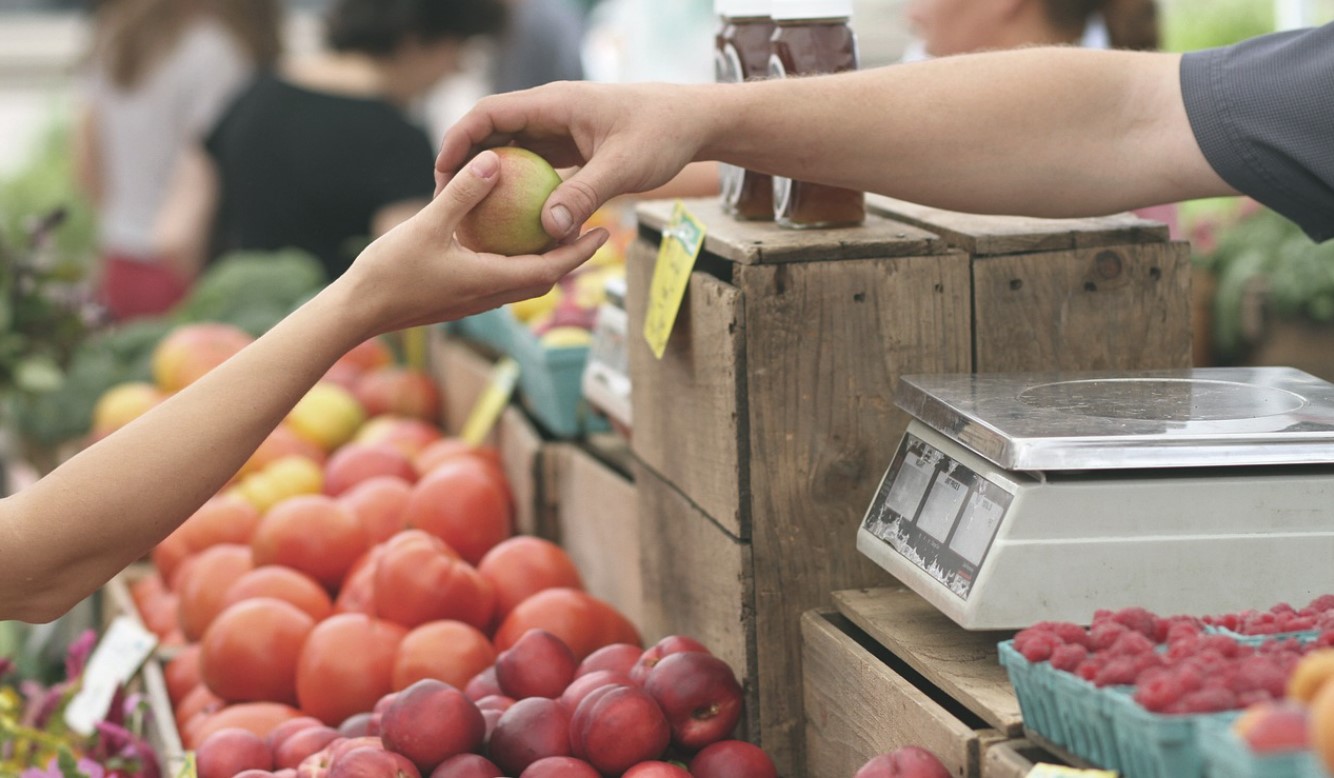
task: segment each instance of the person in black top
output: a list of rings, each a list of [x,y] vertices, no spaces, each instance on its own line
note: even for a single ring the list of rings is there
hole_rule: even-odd
[[[332,280],[345,271],[364,244],[419,210],[431,198],[433,147],[424,131],[409,120],[403,111],[457,66],[460,45],[469,37],[497,32],[505,20],[502,0],[338,0],[329,12],[326,34],[328,51],[258,76],[223,115],[200,149],[193,150],[179,167],[168,204],[158,219],[160,239],[175,255],[187,257],[196,266],[236,250],[303,249],[318,258]]]

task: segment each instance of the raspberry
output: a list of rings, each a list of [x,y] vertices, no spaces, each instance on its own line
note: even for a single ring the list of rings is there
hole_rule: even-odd
[[[1183,713],[1210,713],[1231,710],[1237,708],[1237,698],[1235,694],[1226,688],[1209,687],[1188,693],[1180,698],[1180,705]]]
[[[1202,628],[1198,623],[1192,622],[1173,622],[1167,629],[1164,638],[1159,642],[1168,643],[1172,643],[1179,640],[1188,639],[1192,639],[1202,634]]]
[[[1196,653],[1215,652],[1220,656],[1227,658],[1232,658],[1240,656],[1245,652],[1245,647],[1232,638],[1224,635],[1204,635],[1196,642]]]
[[[1087,648],[1091,646],[1091,641],[1088,631],[1084,628],[1076,624],[1065,622],[1060,622],[1053,625],[1053,630],[1068,644],[1077,644]]]
[[[1050,633],[1037,633],[1026,640],[1020,650],[1022,654],[1029,662],[1036,663],[1050,659],[1053,651],[1063,645],[1059,637]],[[1016,648],[1019,645],[1016,639]]]
[[[1112,617],[1113,621],[1139,633],[1151,640],[1155,637],[1157,616],[1142,607],[1129,607],[1116,612]]]
[[[1126,632],[1118,637],[1107,652],[1113,656],[1135,656],[1141,654],[1154,652],[1155,645],[1149,638],[1138,632]]]
[[[1293,614],[1297,611],[1292,605],[1284,602],[1281,602],[1269,608],[1270,613],[1278,615]]]
[[[1229,688],[1238,695],[1253,691],[1262,691],[1272,697],[1281,698],[1284,694],[1286,683],[1286,676],[1276,664],[1266,657],[1254,656],[1243,660],[1237,665],[1236,672],[1230,680]]]
[[[1134,695],[1135,701],[1148,710],[1155,712],[1163,712],[1182,698],[1186,692],[1179,679],[1169,674],[1164,673],[1156,676],[1138,686]]]
[[[1084,680],[1092,682],[1102,668],[1106,663],[1104,659],[1096,655],[1088,657],[1085,661],[1079,664],[1074,673]]]
[[[1334,647],[1334,630],[1328,629],[1319,635],[1314,645],[1318,648],[1327,648]]]
[[[1137,673],[1134,659],[1127,657],[1119,657],[1111,660],[1096,674],[1093,680],[1094,686],[1103,687],[1113,685],[1129,685],[1134,683]]]
[[[1083,645],[1072,643],[1067,643],[1053,651],[1050,660],[1051,666],[1056,669],[1067,672],[1075,672],[1076,668],[1088,658],[1088,651]]]
[[[1318,612],[1324,612],[1334,610],[1334,594],[1326,594],[1316,598],[1307,606],[1312,610]]]
[[[1119,637],[1129,631],[1127,627],[1115,621],[1104,621],[1093,626],[1090,631],[1090,637],[1093,649],[1100,651],[1105,650],[1111,647]]]
[[[1137,655],[1134,659],[1136,681],[1146,673],[1164,668],[1166,664],[1166,659],[1155,651]]]

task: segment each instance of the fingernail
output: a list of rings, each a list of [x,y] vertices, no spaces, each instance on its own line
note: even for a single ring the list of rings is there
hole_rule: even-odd
[[[599,248],[606,244],[610,237],[610,232],[604,229],[600,229],[601,234],[597,239],[597,247]]]
[[[573,224],[573,220],[568,209],[562,205],[554,205],[551,210],[551,218],[561,236],[568,234]]]
[[[488,179],[494,176],[498,170],[499,166],[498,156],[494,152],[488,151],[483,151],[476,156],[469,165],[469,170],[477,177],[483,179]]]

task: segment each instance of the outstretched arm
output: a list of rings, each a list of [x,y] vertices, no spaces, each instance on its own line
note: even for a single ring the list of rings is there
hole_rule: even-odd
[[[1203,158],[1187,120],[1180,90],[1179,55],[1049,47],[971,55],[831,76],[725,85],[605,85],[565,83],[485,99],[446,133],[436,168],[442,185],[478,149],[510,142],[529,146],[559,165],[582,166],[549,200],[543,223],[554,236],[567,234],[612,196],[659,187],[691,160],[719,160],[800,179],[847,186],[949,209],[1058,217],[1097,214],[1182,199],[1233,193]]]
[[[494,154],[482,155],[426,208],[370,245],[345,274],[259,339],[215,370],[133,422],[77,455],[34,485],[0,502],[0,620],[48,621],[64,613],[171,532],[225,483],[291,408],[345,351],[374,335],[431,322],[452,319],[546,292],[558,279],[592,255],[607,236],[601,229],[541,256],[505,257],[477,254],[460,247],[452,237],[458,219],[485,196],[496,182],[498,163]]]

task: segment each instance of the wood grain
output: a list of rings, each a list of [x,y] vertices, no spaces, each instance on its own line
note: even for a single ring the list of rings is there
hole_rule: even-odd
[[[579,569],[586,591],[609,602],[636,624],[643,624],[644,611],[637,497],[634,483],[573,444],[558,444],[552,448],[557,472],[553,487],[557,493],[556,533],[560,543]]]
[[[627,310],[630,327],[628,348],[631,374],[634,422],[633,449],[639,459],[691,496],[704,512],[716,519],[729,533],[743,539],[749,536],[747,505],[742,497],[748,487],[740,470],[745,426],[743,409],[747,390],[741,352],[745,330],[739,291],[729,285],[702,272],[695,271],[662,360],[656,359],[642,335],[646,301],[657,250],[648,242],[640,239],[632,247],[627,260]]]
[[[976,256],[988,256],[1129,244],[1164,242],[1169,238],[1167,225],[1126,213],[1102,217],[1065,219],[969,214],[938,209],[877,195],[867,195],[867,210],[939,234],[949,245],[962,249]]]
[[[1064,765],[1062,761],[1025,739],[1016,739],[997,743],[986,749],[983,757],[982,778],[1025,778],[1031,771],[1035,765],[1041,763],[1057,765]]]
[[[871,213],[862,226],[802,231],[781,228],[772,222],[737,221],[724,214],[716,198],[684,200],[688,211],[707,226],[703,251],[729,261],[744,265],[795,262],[818,262],[879,257],[916,256],[940,253],[946,249],[944,242],[933,232]],[[643,203],[636,209],[640,224],[659,234],[670,221],[675,200],[658,200]]]
[[[889,583],[891,577],[855,549],[856,530],[908,420],[893,404],[893,389],[900,374],[969,371],[970,363],[969,273],[967,257],[958,251],[938,256],[741,267],[736,272],[745,305],[749,427],[749,480],[753,505],[751,514],[762,740],[789,764],[801,764],[802,697],[787,680],[801,675],[799,619],[806,610],[828,605],[831,591]]]
[[[910,744],[933,752],[954,776],[973,778],[980,775],[983,740],[994,737],[989,730],[976,730],[960,720],[867,649],[841,627],[838,615],[812,611],[804,615],[800,621],[804,662],[806,769],[806,778],[849,778],[870,758]]]
[[[545,498],[545,484],[549,477],[545,471],[544,459],[549,456],[550,444],[546,443],[526,414],[511,404],[503,410],[493,435],[503,470],[509,483],[515,506],[514,524],[516,533],[550,537],[553,533],[554,516],[552,507]]]
[[[913,591],[896,584],[884,588],[837,591],[833,595],[833,601],[839,612],[887,649],[994,728],[1011,737],[1021,737],[1023,730],[1019,705],[1005,670],[999,663],[997,643],[1009,637],[1009,633],[971,632],[964,630]]]
[[[762,743],[763,732],[756,737],[758,694],[754,657],[754,596],[750,546],[727,532],[658,475],[641,466],[636,468],[635,479],[639,502],[640,541],[644,599],[643,634],[647,646],[672,633],[693,636],[731,665],[746,689],[746,731]],[[800,687],[793,682],[795,674],[783,683]]]
[[[1160,243],[984,258],[974,261],[975,370],[979,372],[1078,370],[1122,370],[1189,367],[1192,359],[1191,274],[1188,247],[1180,243]]]

